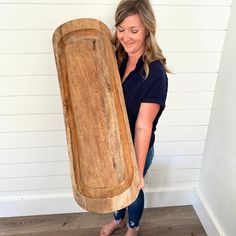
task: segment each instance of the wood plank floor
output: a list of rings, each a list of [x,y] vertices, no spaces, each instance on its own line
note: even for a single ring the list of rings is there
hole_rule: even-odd
[[[13,236],[18,235],[31,236],[95,236],[99,235],[100,227],[105,223],[109,222],[112,217],[112,214],[100,214],[89,213],[81,213],[35,216],[20,217],[0,218],[0,235],[3,236],[9,235]],[[153,208],[145,209],[140,226],[140,232],[139,236],[205,236],[207,235],[202,226],[192,206],[178,206],[180,207],[175,207]],[[113,235],[120,236],[125,234],[126,228],[113,232]]]

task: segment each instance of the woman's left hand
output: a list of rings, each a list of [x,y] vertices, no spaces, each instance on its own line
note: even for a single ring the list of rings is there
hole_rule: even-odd
[[[144,188],[145,184],[144,179],[144,177],[140,177],[140,184],[138,186],[139,191],[140,190]]]

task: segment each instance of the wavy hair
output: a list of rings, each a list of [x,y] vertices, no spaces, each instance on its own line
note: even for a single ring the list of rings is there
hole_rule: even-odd
[[[145,45],[144,52],[142,56],[143,57],[144,65],[145,77],[147,78],[149,71],[149,66],[151,62],[155,60],[159,60],[162,64],[166,72],[170,72],[166,65],[166,59],[163,55],[162,51],[157,42],[155,37],[156,31],[156,22],[154,13],[151,5],[149,0],[121,0],[116,10],[115,15],[115,27],[117,28],[125,18],[131,15],[138,14],[148,33],[145,40]],[[113,39],[113,43],[117,52],[118,60],[118,66],[122,61],[125,54],[125,50],[119,41],[117,37],[117,31],[114,32]]]

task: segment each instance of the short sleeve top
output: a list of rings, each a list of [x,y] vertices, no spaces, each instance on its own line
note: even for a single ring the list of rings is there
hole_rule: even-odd
[[[130,128],[133,140],[135,135],[135,125],[139,111],[141,103],[156,103],[160,105],[160,109],[153,122],[152,131],[149,147],[153,146],[155,139],[155,134],[156,126],[160,117],[162,113],[165,108],[165,104],[167,95],[168,85],[168,79],[163,66],[161,62],[157,60],[150,63],[149,70],[149,74],[146,79],[145,76],[143,66],[143,61],[141,56],[136,65],[136,67],[128,76],[122,85],[125,101],[126,108],[129,121]],[[127,54],[124,59],[119,68],[120,76],[123,79],[128,59]]]

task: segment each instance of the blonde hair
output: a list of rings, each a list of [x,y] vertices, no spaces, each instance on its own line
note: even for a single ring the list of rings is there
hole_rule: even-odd
[[[116,10],[115,15],[115,27],[117,28],[125,18],[131,15],[138,14],[148,33],[145,40],[145,47],[143,55],[144,66],[145,76],[147,78],[149,71],[149,66],[151,62],[155,60],[159,60],[162,64],[166,72],[170,72],[166,66],[166,58],[163,56],[162,51],[157,42],[155,37],[156,29],[156,22],[154,13],[151,5],[149,0],[121,0]],[[113,43],[114,43],[118,58],[118,65],[120,65],[125,55],[125,51],[123,47],[119,41],[117,37],[117,31],[113,36]]]

